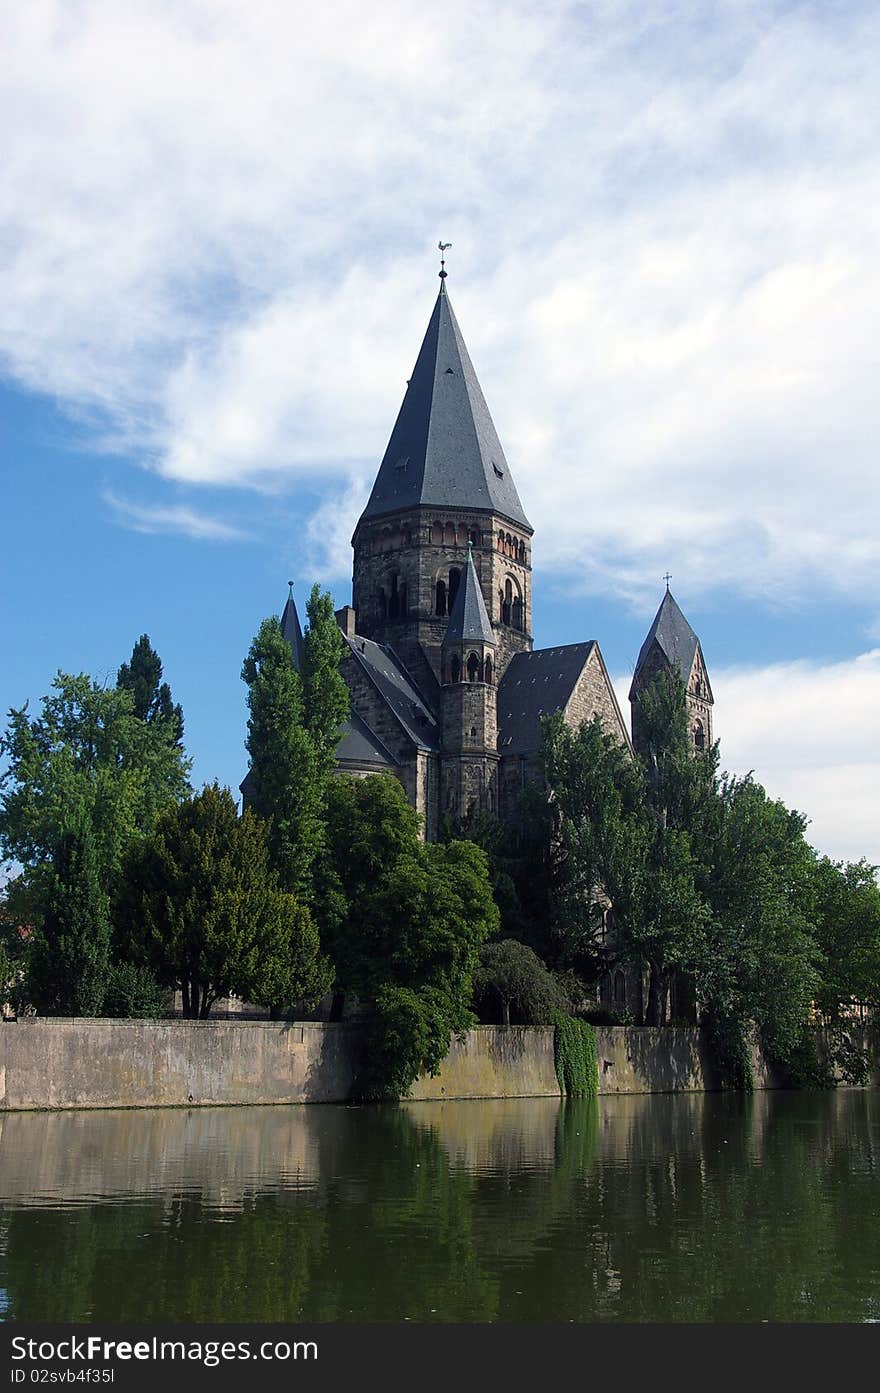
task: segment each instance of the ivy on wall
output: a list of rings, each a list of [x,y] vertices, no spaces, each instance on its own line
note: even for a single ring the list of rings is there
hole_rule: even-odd
[[[555,1066],[561,1092],[570,1097],[595,1097],[598,1091],[598,1071],[595,1029],[591,1024],[581,1019],[559,1014],[555,1020]]]

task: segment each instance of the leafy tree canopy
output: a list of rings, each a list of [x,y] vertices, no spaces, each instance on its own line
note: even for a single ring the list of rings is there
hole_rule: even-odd
[[[281,888],[271,864],[268,828],[250,809],[239,819],[232,793],[213,784],[160,817],[154,835],[132,848],[127,862],[118,923],[124,958],[150,967],[163,985],[181,990],[185,1015],[206,1017],[217,998],[234,992],[258,1004],[291,1006],[298,1002],[313,1004],[329,987],[332,973],[320,951],[317,930],[307,909]]]
[[[567,1003],[564,994],[542,961],[529,946],[510,938],[485,944],[480,951],[480,963],[475,976],[475,995],[500,1010],[502,1024],[510,1024],[512,1008],[521,1023],[535,1025],[551,1024],[556,1012],[563,1010]]]
[[[134,713],[140,720],[162,723],[171,732],[176,743],[182,743],[184,725],[182,707],[173,703],[169,685],[162,681],[163,670],[161,660],[152,646],[148,635],[142,634],[134,646],[130,662],[121,664],[117,677],[117,686],[132,693],[134,701]]]
[[[176,743],[171,724],[159,718],[149,722],[136,716],[132,692],[125,689],[103,687],[85,675],[57,674],[51,694],[43,699],[40,716],[30,717],[26,706],[10,712],[8,729],[0,740],[0,752],[9,762],[0,780],[0,851],[23,866],[27,883],[38,892],[70,821],[90,823],[98,874],[105,890],[111,892],[128,844],[151,830],[159,813],[179,800],[187,791],[190,762]]]
[[[31,1005],[42,1015],[97,1016],[102,1012],[110,968],[110,908],[108,895],[102,886],[91,823],[81,805],[72,810],[62,826],[49,873],[46,907],[41,923],[33,928],[27,945],[26,992]]]

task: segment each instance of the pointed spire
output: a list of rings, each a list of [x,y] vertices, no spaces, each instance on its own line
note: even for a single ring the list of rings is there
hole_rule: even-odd
[[[532,529],[525,516],[498,437],[445,288],[445,279],[441,279],[441,288],[387,448],[361,522],[418,505],[493,511],[531,533]]]
[[[294,582],[290,580],[289,585],[289,592],[281,619],[282,634],[287,641],[291,649],[294,665],[298,671],[302,671],[303,647],[303,634],[294,598],[293,591]]]
[[[668,582],[671,577],[666,576],[666,590],[647,636],[640,650],[634,674],[632,692],[648,659],[652,646],[656,642],[670,666],[677,666],[686,682],[693,667],[694,659],[699,648],[699,640],[670,591]]]
[[[444,643],[465,643],[476,642],[495,646],[494,636],[474,564],[472,545],[469,541],[466,566],[458,587],[448,623]]]

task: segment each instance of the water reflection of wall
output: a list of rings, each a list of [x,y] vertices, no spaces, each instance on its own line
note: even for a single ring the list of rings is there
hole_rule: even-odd
[[[453,1166],[475,1172],[550,1168],[554,1164],[557,1146],[557,1123],[562,1105],[558,1098],[518,1099],[407,1103],[402,1105],[414,1127],[432,1129]]]
[[[432,1320],[589,1320],[860,1319],[880,1315],[876,1182],[880,1169],[880,1092],[695,1095],[435,1103],[369,1108],[271,1108],[13,1115],[0,1122],[0,1281],[9,1286],[14,1319],[119,1319]]]
[[[0,1116],[0,1200],[13,1203],[80,1202],[99,1198],[157,1194],[196,1190],[214,1207],[238,1206],[244,1196],[267,1188],[314,1186],[320,1174],[318,1141],[310,1110],[286,1108],[94,1111],[47,1113],[12,1113]]]

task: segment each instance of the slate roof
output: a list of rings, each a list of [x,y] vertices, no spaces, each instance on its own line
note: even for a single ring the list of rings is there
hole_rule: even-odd
[[[493,511],[530,531],[498,437],[443,282],[382,463],[361,520],[371,519],[405,508],[423,505]]]
[[[397,766],[398,762],[394,756],[356,712],[352,711],[348,720],[342,728],[343,733],[336,751],[338,762],[342,764],[379,764],[391,767]]]
[[[499,753],[503,755],[532,753],[540,749],[542,741],[540,722],[542,717],[564,708],[570,698],[595,643],[591,640],[582,643],[513,654],[498,689],[498,705]]]
[[[292,584],[281,618],[281,626],[283,635],[290,645],[295,666],[298,672],[302,670],[303,646],[303,634],[293,595]]]
[[[467,560],[448,622],[444,642],[478,642],[495,645],[495,639],[474,565],[471,545],[468,544]]]
[[[686,683],[693,667],[694,659],[699,648],[699,640],[671,593],[667,590],[639,653],[630,692],[632,698],[635,687],[655,641],[671,666],[678,666],[683,679]]]
[[[391,649],[357,635],[346,639],[349,648],[368,676],[381,697],[396,717],[408,735],[418,747],[437,751],[440,741],[440,729],[438,720],[422,693],[416,688],[403,665]]]

